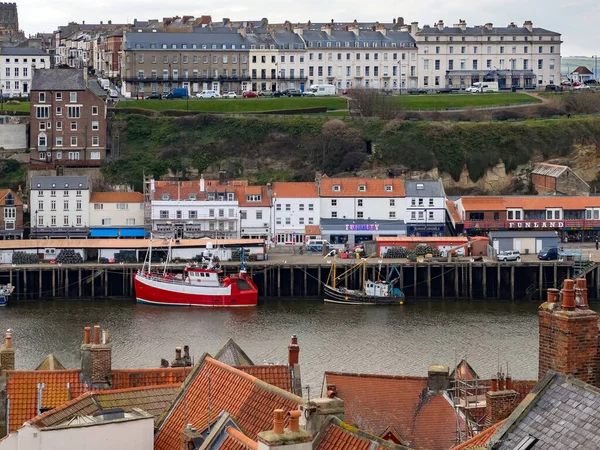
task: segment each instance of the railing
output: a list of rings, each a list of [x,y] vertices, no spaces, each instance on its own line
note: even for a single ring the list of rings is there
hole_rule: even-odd
[[[464,229],[480,229],[484,230],[503,229],[525,229],[548,228],[600,228],[600,220],[569,219],[565,220],[548,220],[538,219],[534,220],[523,220],[519,221],[503,220],[464,221]]]
[[[195,82],[229,81],[235,82],[248,81],[252,79],[248,76],[210,76],[194,76],[186,78],[168,76],[156,77],[151,76],[139,78],[139,76],[127,77],[123,77],[124,81],[129,82],[178,82],[182,81]]]

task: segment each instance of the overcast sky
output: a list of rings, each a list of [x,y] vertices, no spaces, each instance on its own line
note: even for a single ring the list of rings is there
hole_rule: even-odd
[[[17,0],[21,28],[29,35],[39,31],[50,32],[70,21],[93,23],[111,20],[115,23],[123,23],[129,21],[187,15],[211,15],[214,21],[227,17],[233,20],[259,20],[265,16],[272,23],[288,20],[304,22],[310,20],[314,22],[337,21],[370,21],[391,22],[394,17],[404,17],[405,22],[418,21],[420,26],[433,23],[441,19],[447,24],[457,23],[459,18],[467,21],[468,26],[479,25],[491,22],[496,26],[506,26],[512,21],[521,26],[525,20],[532,20],[535,27],[540,27],[561,33],[563,41],[562,56],[590,56],[600,52],[600,28],[597,24],[600,13],[600,3],[593,0],[564,0],[558,1],[530,0],[490,0],[479,2],[463,0],[445,1],[421,0],[417,1],[377,0],[372,2],[361,0],[310,0],[292,1],[284,0],[224,1],[222,7],[217,3],[207,2],[204,7],[198,0],[91,0]]]

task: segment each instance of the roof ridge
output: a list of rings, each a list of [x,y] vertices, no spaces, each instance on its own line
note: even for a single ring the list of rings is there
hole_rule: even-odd
[[[48,370],[42,370],[26,369],[28,370],[18,369],[6,371],[8,375],[23,374],[55,374],[72,373],[81,372],[80,368],[76,369],[70,369]]]
[[[49,416],[65,409],[77,403],[85,398],[90,397],[94,395],[94,391],[86,391],[78,396],[50,410],[44,412],[25,422],[25,424],[34,425],[40,422],[44,419]]]
[[[177,383],[172,383],[168,384],[144,386],[138,386],[130,388],[108,389],[105,390],[101,389],[94,389],[90,391],[95,395],[101,394],[102,395],[109,395],[130,392],[135,392],[147,390],[163,389],[176,388],[181,388],[181,384]]]
[[[181,371],[185,371],[186,367],[167,367],[165,368],[151,368],[129,369],[113,369],[112,372],[113,373],[117,372],[122,373],[132,373],[161,371],[170,371],[174,372]]]
[[[361,373],[350,373],[331,371],[326,371],[325,376],[329,375],[340,376],[344,376],[360,378],[367,378],[392,379],[401,380],[422,381],[426,381],[427,377],[408,376],[398,375],[373,374]]]

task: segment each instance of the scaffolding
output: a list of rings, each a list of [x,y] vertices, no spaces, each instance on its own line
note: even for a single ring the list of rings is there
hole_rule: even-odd
[[[479,433],[485,428],[486,410],[486,393],[489,389],[490,384],[488,380],[482,380],[474,373],[465,375],[461,367],[469,368],[467,361],[464,358],[456,367],[452,381],[452,398],[456,414],[456,445],[460,444],[470,439]]]

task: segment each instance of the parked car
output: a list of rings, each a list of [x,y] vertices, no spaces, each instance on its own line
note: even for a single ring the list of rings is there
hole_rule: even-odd
[[[440,88],[435,91],[439,94],[448,94],[452,93],[459,92],[459,88],[445,87],[444,88]]]
[[[161,99],[163,98],[161,94],[157,93],[152,93],[145,97],[145,99]]]
[[[562,86],[551,84],[545,86],[545,91],[548,92],[558,92],[562,91]]]
[[[538,259],[541,260],[557,260],[559,257],[559,252],[557,247],[543,247],[538,254]]]
[[[569,80],[565,79],[566,80],[561,80],[561,83],[559,83],[563,86],[571,86],[572,84],[573,83]]]
[[[284,94],[280,91],[274,91],[269,94],[270,97],[282,97],[283,95]]]
[[[590,80],[585,80],[584,83],[586,85],[596,85],[598,84],[598,80],[592,79],[588,79]]]
[[[290,97],[302,96],[302,92],[298,90],[294,89],[287,89],[282,92],[282,95]]]
[[[250,91],[245,91],[247,92],[243,92],[242,95],[243,98],[256,98],[257,96],[258,95],[254,92]]]
[[[580,86],[582,83],[578,81],[573,81],[571,85],[574,87]]]
[[[342,95],[350,95],[352,91],[352,89],[347,89],[343,91],[342,90]]]
[[[589,90],[591,89],[589,85],[584,84],[580,84],[576,86],[575,85],[574,90]]]
[[[429,90],[420,88],[419,89],[415,88],[413,89],[409,89],[408,92],[410,94],[414,94],[412,95],[419,94],[427,94]]]
[[[306,244],[306,249],[307,251],[318,252],[322,252],[324,246],[328,251],[330,248],[329,244],[327,241],[318,239],[317,240],[313,239],[309,239]]]
[[[111,98],[118,98],[119,94],[117,90],[111,89],[112,90],[108,91],[108,96]]]
[[[223,98],[237,98],[237,93],[232,91],[228,92],[223,95]]]
[[[220,98],[220,93],[214,90],[203,90],[203,91],[197,94],[196,95],[197,98],[202,99],[211,98],[209,99]]]
[[[310,90],[303,92],[303,96],[308,97],[314,97],[316,96],[315,92],[314,92]]]
[[[271,91],[262,90],[260,91],[259,91],[257,95],[260,96],[270,96],[271,92]]]
[[[174,88],[167,94],[165,98],[170,99],[184,99],[188,97],[189,93],[187,88]]]
[[[500,251],[497,256],[496,259],[499,261],[520,261],[521,257],[520,256],[520,252],[515,250],[511,250],[507,251]]]

